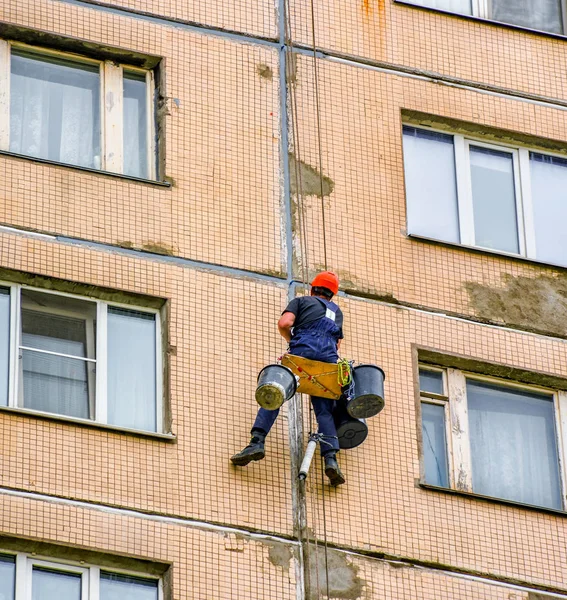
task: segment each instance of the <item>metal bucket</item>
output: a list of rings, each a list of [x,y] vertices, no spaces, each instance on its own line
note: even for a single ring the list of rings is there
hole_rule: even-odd
[[[383,370],[377,366],[368,364],[369,365],[359,365],[353,368],[354,393],[348,403],[347,408],[348,414],[352,417],[359,419],[365,419],[377,415],[384,407],[384,385],[385,375]]]
[[[350,416],[347,411],[347,406],[345,401],[339,399],[333,412],[333,418],[335,423],[340,449],[352,449],[362,444],[368,436],[368,428],[364,419],[357,419]]]
[[[258,383],[255,395],[256,400],[261,407],[267,410],[275,410],[281,407],[283,403],[291,398],[296,393],[297,385],[297,381],[295,376],[289,368],[278,364],[272,364],[264,367],[260,372],[258,376]]]

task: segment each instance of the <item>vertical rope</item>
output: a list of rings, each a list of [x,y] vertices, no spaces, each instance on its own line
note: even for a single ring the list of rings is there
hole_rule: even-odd
[[[289,73],[286,71],[285,78],[288,85],[291,108],[292,140],[294,155],[294,168],[297,190],[297,207],[301,260],[302,282],[307,285],[309,276],[307,230],[303,198],[303,184],[300,171],[301,159],[301,148],[298,121],[299,123],[297,100],[295,90],[295,83],[289,80]],[[285,14],[284,19],[286,30],[285,49],[288,58],[293,56],[293,45],[291,28],[290,7],[289,0],[285,0],[284,5]],[[316,563],[316,576],[317,598],[321,597],[317,538],[314,534],[314,540]],[[309,550],[311,543],[308,526],[303,533],[303,540],[310,556]],[[310,407],[309,416],[309,431],[313,431],[313,418],[312,411]],[[286,59],[286,69],[288,65],[290,61]],[[305,517],[307,524],[307,515]]]
[[[323,527],[324,551],[325,562],[326,582],[326,589],[327,599],[330,599],[329,578],[328,553],[327,524],[326,513],[326,505],[324,473],[324,458],[325,457],[321,456],[321,478],[322,482],[321,486],[322,490],[322,499]]]
[[[296,186],[298,223],[299,227],[299,236],[301,259],[302,280],[304,284],[308,283],[309,276],[308,267],[309,262],[308,257],[308,242],[304,203],[303,184],[301,176],[300,165],[302,164],[301,157],[301,149],[298,122],[299,122],[298,113],[297,101],[294,82],[288,80],[287,66],[290,60],[286,60],[286,80],[289,85],[289,94],[291,106],[292,141],[294,154],[294,167]],[[286,33],[286,52],[288,57],[293,56],[293,45],[291,27],[290,7],[289,0],[284,2]]]
[[[311,8],[312,48],[313,48],[314,82],[316,106],[317,128],[318,149],[320,185],[322,223],[324,266],[326,271],[328,269],[327,254],[326,231],[326,224],[324,200],[323,162],[322,157],[321,113],[320,106],[319,85],[318,64],[317,58],[315,13],[314,0],[311,0],[310,4]]]
[[[289,81],[287,70],[284,78],[288,84],[291,107],[292,139],[294,154],[294,167],[297,189],[297,198],[299,225],[300,251],[302,255],[302,279],[304,284],[308,284],[309,272],[308,241],[303,189],[300,169],[301,163],[301,143],[299,131],[299,114],[295,86],[295,82]],[[321,204],[324,267],[328,269],[326,231],[326,222],[324,200],[324,190],[322,148],[321,121],[315,34],[315,14],[313,0],[311,0],[311,16],[313,43],[313,49],[317,126]],[[322,467],[321,471],[322,485],[322,502],[324,546],[326,585],[326,596],[330,599],[328,556],[326,505],[324,473],[324,460],[322,456]],[[288,58],[293,56],[293,41],[291,23],[290,0],[284,0],[284,20],[286,28],[285,37],[285,47]],[[321,598],[319,563],[318,538],[316,533],[313,538],[315,552],[315,562],[317,597]],[[315,500],[315,495],[311,493],[311,507],[317,524],[319,521],[319,510]],[[309,416],[309,430],[313,433],[313,409],[310,405]],[[305,540],[309,549],[310,541],[308,527],[305,531]],[[290,62],[286,60],[286,68]]]
[[[319,87],[319,80],[316,37],[316,25],[314,0],[311,0],[310,4],[311,8],[311,21],[314,71],[314,82],[316,106],[316,112],[317,122],[316,122],[318,146],[319,170],[321,205],[324,266],[328,270],[326,231],[326,224],[324,200],[323,164],[322,153],[322,136],[321,113]],[[326,518],[326,502],[324,474],[324,457],[321,455],[322,503],[324,551],[326,579],[326,591],[327,599],[330,599],[329,578],[328,553],[327,519]]]

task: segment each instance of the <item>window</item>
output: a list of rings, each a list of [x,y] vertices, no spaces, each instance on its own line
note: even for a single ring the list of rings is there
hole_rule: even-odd
[[[420,387],[421,395],[422,431],[425,480],[428,484],[444,487],[449,487],[448,460],[446,432],[447,428],[446,423],[447,416],[444,377],[442,371],[436,371],[420,369]]]
[[[117,305],[97,300],[16,285],[0,285],[0,405],[98,422],[124,428],[162,433],[162,407],[160,314],[157,310]]]
[[[153,114],[153,73],[146,70],[39,49],[0,39],[0,88],[7,91],[0,95],[0,149],[23,155],[84,167],[109,171],[147,179],[155,178],[155,150]]]
[[[567,158],[544,154],[521,147],[511,147],[485,143],[479,140],[407,126],[403,127],[408,234],[520,256],[560,266],[567,266],[567,246],[561,243],[564,236],[563,225],[567,220],[567,203],[564,192],[567,185]]]
[[[566,9],[565,0],[408,0],[414,4],[466,15],[474,16],[542,31],[561,34],[565,32],[565,26],[564,22]]]
[[[80,564],[57,562],[46,560],[23,554],[11,555],[0,555],[0,600],[54,600],[61,598],[68,600],[162,600],[162,591],[161,580],[138,575],[112,572],[99,567]]]
[[[456,489],[541,507],[565,510],[560,455],[560,441],[558,437],[557,414],[565,403],[567,393],[550,391],[517,385],[456,370],[421,367],[420,372],[424,482],[431,485]]]

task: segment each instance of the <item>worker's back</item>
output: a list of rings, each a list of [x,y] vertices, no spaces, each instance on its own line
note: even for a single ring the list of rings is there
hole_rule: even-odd
[[[288,306],[286,312],[292,312],[296,317],[291,340],[289,346],[289,350],[292,354],[315,360],[335,363],[338,359],[337,345],[339,340],[343,337],[342,329],[343,317],[339,307],[331,301],[318,296],[305,296],[294,299]]]

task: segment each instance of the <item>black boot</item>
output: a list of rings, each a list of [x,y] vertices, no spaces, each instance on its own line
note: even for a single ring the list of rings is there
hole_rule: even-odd
[[[256,431],[254,431],[250,442],[243,450],[231,457],[231,462],[237,466],[245,466],[253,461],[259,461],[265,457],[265,451],[264,444],[266,435]]]
[[[325,474],[329,479],[332,486],[338,486],[343,484],[347,481],[344,476],[339,467],[336,457],[335,453],[331,453],[324,456],[325,468]]]

